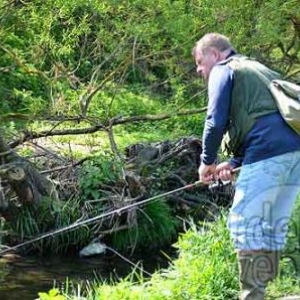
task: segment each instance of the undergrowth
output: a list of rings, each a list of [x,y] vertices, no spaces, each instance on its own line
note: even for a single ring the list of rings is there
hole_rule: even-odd
[[[32,250],[39,253],[47,253],[48,250],[52,253],[67,253],[71,248],[78,249],[88,243],[91,237],[89,229],[85,226],[81,226],[75,230],[66,230],[65,232],[57,234],[56,230],[60,230],[72,224],[80,219],[82,214],[80,209],[81,205],[79,199],[74,199],[67,201],[54,203],[50,199],[44,198],[38,209],[29,206],[27,207],[15,208],[20,210],[16,215],[17,217],[9,223],[4,226],[10,229],[18,235],[20,240],[17,242],[21,243],[25,240],[33,240],[44,235],[48,235],[48,233],[53,232],[53,234],[44,239],[42,238],[37,241],[30,244],[27,250]]]
[[[170,244],[172,240],[177,234],[177,230],[179,222],[172,214],[170,207],[166,202],[159,200],[159,201],[148,203],[144,208],[138,209],[137,214],[138,214],[137,219],[138,226],[133,226],[127,230],[115,232],[112,237],[112,244],[113,248],[119,251],[126,252],[130,249],[134,250],[136,248],[140,250],[145,250],[156,249]]]
[[[139,272],[135,271],[126,278],[119,281],[114,284],[109,284],[105,282],[100,282],[89,287],[89,292],[80,299],[93,300],[107,300],[105,299],[118,300],[124,299],[133,300],[164,300],[168,299],[177,300],[215,299],[214,300],[238,299],[238,271],[236,257],[234,249],[229,237],[229,233],[226,227],[226,215],[223,215],[215,222],[210,223],[206,222],[199,225],[194,224],[191,220],[189,230],[185,233],[180,235],[177,242],[174,246],[178,249],[179,257],[171,263],[168,269],[163,269],[154,273],[150,279],[146,279]],[[274,282],[269,285],[267,292],[267,299],[277,299],[283,296],[288,295],[300,294],[300,278],[297,270],[287,263],[284,257],[281,261],[281,271],[280,275]],[[62,296],[62,299],[78,299],[79,296],[78,291],[82,289],[79,286],[72,291],[69,286],[68,293],[56,291],[56,295]],[[40,294],[40,300],[51,299],[57,298],[46,298],[47,294]]]

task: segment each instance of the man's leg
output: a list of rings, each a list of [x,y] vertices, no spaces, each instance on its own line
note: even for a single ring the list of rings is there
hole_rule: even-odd
[[[236,191],[234,201],[229,215],[228,224],[233,240],[238,251],[239,268],[240,272],[241,296],[242,299],[260,300],[264,298],[265,289],[268,282],[276,277],[278,271],[279,253],[284,246],[287,229],[287,225],[300,184],[300,152],[295,152],[282,155],[243,167],[236,185]]]
[[[277,276],[278,272],[278,268],[280,256],[280,251],[244,251],[240,250],[242,251],[238,251],[239,275],[241,295],[240,296],[241,299],[258,300],[264,299],[265,291],[267,284]]]

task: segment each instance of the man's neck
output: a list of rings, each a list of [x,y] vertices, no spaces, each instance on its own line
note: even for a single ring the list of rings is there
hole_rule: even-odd
[[[234,51],[232,49],[228,49],[220,53],[220,61],[225,60],[227,57],[228,59],[228,56]]]

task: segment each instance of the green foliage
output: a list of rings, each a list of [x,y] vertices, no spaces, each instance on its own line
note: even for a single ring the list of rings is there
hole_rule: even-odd
[[[295,205],[294,208],[292,216],[290,221],[288,235],[287,240],[287,244],[285,248],[284,255],[286,263],[289,267],[293,273],[294,272],[300,274],[300,255],[299,251],[300,247],[300,222],[299,218],[300,210],[300,195],[299,195]]]
[[[2,19],[3,28],[1,32],[4,42],[2,61],[4,65],[17,65],[17,72],[3,77],[11,83],[7,86],[7,94],[10,99],[15,99],[14,103],[8,105],[9,101],[5,101],[6,109],[12,108],[17,109],[28,108],[22,99],[26,98],[32,102],[32,110],[40,111],[34,104],[39,104],[38,98],[41,94],[45,101],[44,106],[52,108],[55,113],[68,113],[78,109],[78,98],[83,96],[98,85],[107,87],[108,79],[112,77],[115,84],[114,93],[118,93],[118,87],[125,82],[130,83],[139,83],[150,87],[150,91],[169,93],[177,88],[178,79],[171,81],[175,72],[180,77],[184,61],[179,61],[177,56],[188,49],[181,46],[191,28],[197,28],[180,2],[171,4],[158,1],[152,3],[141,0],[131,2],[115,1],[104,1],[100,3],[92,1],[62,1],[58,0],[44,1],[40,0],[17,6],[8,4],[2,13],[6,17]],[[183,95],[187,86],[180,83],[176,95]],[[13,25],[17,28],[13,33],[9,30]],[[99,94],[100,102],[96,101],[101,108],[102,100]],[[176,56],[170,54],[176,50]],[[176,23],[174,18],[176,14]]]
[[[43,252],[49,248],[52,253],[67,253],[69,249],[79,249],[89,243],[91,239],[91,231],[87,226],[83,225],[73,230],[65,231],[64,233],[55,235],[52,238],[44,240],[41,247]],[[50,227],[48,230],[51,228],[59,229],[63,228],[67,228],[68,226],[73,224],[82,218],[82,204],[81,200],[77,199],[71,199],[58,205],[54,208],[52,204],[52,210],[54,210],[55,216],[55,225]]]
[[[41,0],[18,3],[2,0],[3,7],[0,11],[1,17],[0,73],[1,111],[26,111],[31,113],[54,114],[79,113],[80,104],[93,91],[94,97],[90,112],[102,115],[137,114],[147,111],[139,92],[132,91],[132,86],[138,87],[138,90],[148,91],[149,98],[161,96],[176,108],[186,106],[186,101],[197,98],[198,106],[203,106],[203,97],[194,97],[204,88],[195,75],[193,60],[190,53],[194,42],[207,32],[216,31],[229,35],[237,49],[249,55],[256,56],[286,73],[299,69],[299,10],[296,0],[271,0],[260,2],[255,1],[229,0],[225,7],[223,1],[148,1],[142,0],[126,1],[83,1]],[[158,108],[165,100],[153,101]],[[130,106],[134,100],[136,105]],[[127,106],[126,98],[130,102]]]
[[[286,272],[288,273],[280,278],[276,278],[272,283],[271,282],[267,289],[267,295],[266,300],[280,299],[284,299],[284,296],[288,296],[289,295],[293,296],[298,295],[300,294],[300,278],[293,272]],[[292,296],[291,299],[293,299]]]
[[[48,232],[64,228],[72,224],[81,217],[81,205],[79,200],[73,199],[63,202],[52,203],[54,201],[45,197],[38,209],[28,206],[16,207],[16,218],[12,220],[5,226],[8,226],[20,237],[21,241],[33,239]],[[78,249],[90,241],[90,231],[86,226],[81,226],[75,230],[65,231],[64,233],[54,234],[46,238],[33,243],[29,246],[37,252],[45,253],[49,250],[52,253],[62,253],[66,252],[72,248]]]
[[[105,283],[100,283],[91,287],[90,291],[86,297],[87,300],[103,300],[107,299],[116,300],[126,299],[131,300],[167,300],[172,299],[177,300],[188,299],[238,299],[238,270],[235,252],[231,243],[228,230],[226,226],[226,216],[222,216],[220,219],[212,223],[204,223],[197,227],[191,220],[189,230],[185,233],[181,235],[175,246],[178,248],[179,256],[172,263],[168,269],[159,271],[153,274],[151,278],[147,280],[141,275],[137,276],[139,282],[132,282],[132,275],[113,285]],[[284,296],[300,293],[300,278],[296,276],[294,271],[288,269],[268,287],[267,295],[266,299],[278,299]],[[71,299],[77,299],[78,294],[62,294]],[[286,262],[281,261],[282,268]]]
[[[248,55],[255,56],[275,68],[287,74],[295,74],[294,79],[299,81],[300,59],[299,10],[296,0],[271,0],[260,2],[255,1],[229,0],[224,7],[223,1],[147,1],[143,0],[125,1],[90,1],[60,0],[16,2],[2,0],[3,5],[0,11],[0,35],[1,39],[0,52],[0,90],[2,97],[0,108],[2,112],[24,112],[36,115],[80,115],[85,104],[91,101],[87,114],[92,117],[99,117],[104,124],[110,117],[174,111],[185,108],[205,107],[205,85],[196,77],[193,59],[190,52],[196,40],[207,32],[217,31],[229,36],[238,50]],[[181,118],[167,122],[169,128],[198,133],[200,119],[192,117],[183,122]],[[138,126],[127,126],[128,130],[139,130]]]
[[[215,223],[204,223],[200,230],[193,224],[191,228],[184,236],[179,239],[177,246],[180,250],[180,255],[178,260],[174,262],[174,272],[173,277],[171,272],[170,277],[174,280],[173,285],[174,289],[172,293],[175,299],[235,299],[237,294],[237,267],[234,250],[232,244],[227,242],[230,240],[228,231],[226,227],[226,219],[223,217]],[[190,271],[186,266],[192,266]]]
[[[100,188],[100,184],[108,184],[112,182],[116,183],[121,178],[121,164],[112,154],[107,152],[94,157],[93,160],[89,160],[84,163],[82,168],[80,172],[80,176],[79,181],[81,192],[82,197],[86,200],[97,199],[101,196]]]
[[[114,233],[112,237],[112,244],[114,248],[120,251],[126,251],[137,248],[142,250],[152,248],[154,249],[165,245],[169,245],[172,240],[176,235],[178,226],[178,222],[172,214],[169,206],[161,199],[157,201],[147,204],[144,208],[138,209],[134,212],[137,214],[137,222],[131,225],[129,221],[129,229]]]
[[[23,241],[25,239],[24,238],[37,236],[41,232],[37,222],[34,217],[32,209],[29,207],[25,207],[27,208],[22,209],[21,213],[17,215],[19,216],[10,224],[13,228],[15,233],[16,231],[20,236]]]
[[[97,95],[97,101],[91,106],[91,110],[96,110],[102,107],[103,112],[109,112],[110,115],[103,115],[104,117],[121,116],[131,116],[147,114],[154,114],[159,112],[163,110],[163,104],[161,103],[159,98],[155,100],[155,96],[150,94],[145,91],[143,92],[140,86],[135,88],[128,86],[121,88],[117,86],[108,86],[105,91],[102,92]]]
[[[40,300],[65,300],[65,297],[59,294],[59,290],[55,289],[52,289],[47,293],[44,292],[38,293],[39,297]]]

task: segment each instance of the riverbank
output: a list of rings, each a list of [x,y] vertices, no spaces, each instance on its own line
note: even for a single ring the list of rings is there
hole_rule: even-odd
[[[161,270],[153,274],[151,278],[146,280],[139,270],[135,270],[134,275],[119,281],[112,285],[104,282],[98,279],[95,283],[90,285],[87,293],[80,293],[81,289],[79,285],[73,290],[61,290],[59,294],[62,298],[54,298],[59,296],[58,295],[48,298],[50,294],[40,294],[40,300],[59,299],[70,299],[74,300],[81,296],[80,299],[93,300],[121,300],[125,299],[132,300],[165,300],[170,299],[174,300],[191,299],[237,299],[238,295],[238,271],[235,253],[226,227],[226,217],[222,217],[214,223],[205,223],[197,226],[191,222],[190,229],[184,234],[180,236],[175,246],[178,250],[178,259],[174,260],[167,269]],[[279,299],[284,296],[291,295],[300,294],[300,281],[299,270],[291,259],[292,242],[290,239],[288,246],[282,257],[280,264],[280,276],[274,282],[269,285],[267,292],[267,299]],[[299,254],[295,247],[294,258],[299,260]],[[292,236],[295,232],[290,232]],[[55,295],[54,291],[51,292]]]
[[[93,282],[97,277],[108,282],[116,281],[121,278],[124,278],[130,274],[133,266],[127,261],[111,252],[104,255],[100,255],[91,257],[83,258],[76,256],[66,256],[48,255],[43,257],[35,256],[24,256],[10,255],[0,258],[0,299],[15,300],[32,300],[38,298],[38,292],[44,290],[51,290],[54,286],[60,289],[64,289],[67,281],[72,283],[72,285],[81,285],[83,290],[87,282]],[[151,255],[147,254],[137,254],[129,258],[132,264],[143,264],[144,270],[148,273],[152,273],[161,268],[167,267],[169,261],[163,252],[173,257],[174,249],[166,249],[162,252],[158,252]]]

